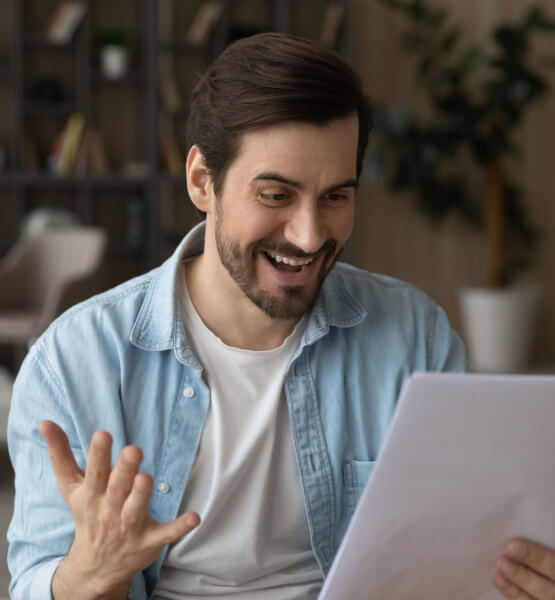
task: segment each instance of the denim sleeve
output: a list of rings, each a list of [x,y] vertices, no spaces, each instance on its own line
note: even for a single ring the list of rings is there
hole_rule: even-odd
[[[428,370],[440,372],[466,372],[468,368],[464,345],[458,334],[452,329],[445,313],[440,307],[433,305],[431,318],[429,320],[427,340],[427,360]]]
[[[45,442],[38,431],[38,423],[45,418],[51,419],[68,431],[70,420],[64,410],[65,403],[62,390],[41,354],[37,344],[31,349],[22,366],[14,385],[8,424],[8,446],[15,473],[15,492],[14,511],[8,531],[8,566],[11,574],[10,597],[14,600],[30,599],[39,600],[51,600],[50,582],[54,572],[60,561],[67,552],[73,538],[73,518],[57,489]],[[83,463],[83,457],[78,448],[73,448],[78,462]]]
[[[52,600],[51,581],[58,564],[68,551],[74,536],[74,524],[72,515],[57,488],[46,445],[38,430],[38,423],[44,419],[52,420],[62,427],[68,436],[75,458],[81,469],[85,464],[85,452],[75,430],[73,416],[66,400],[62,378],[53,371],[48,361],[46,353],[40,339],[26,357],[14,385],[8,425],[8,444],[10,456],[15,472],[15,492],[14,511],[8,531],[8,566],[11,574],[10,595],[11,600]],[[134,600],[146,600],[146,593],[142,573],[138,573],[131,582],[129,596]]]

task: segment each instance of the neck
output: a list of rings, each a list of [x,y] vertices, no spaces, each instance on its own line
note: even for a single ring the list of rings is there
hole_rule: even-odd
[[[205,253],[186,263],[185,274],[189,295],[197,312],[207,327],[227,345],[239,348],[253,350],[266,350],[278,347],[293,330],[299,319],[284,320],[271,318],[247,298],[220,263],[211,265],[210,256]],[[215,270],[219,272],[217,278],[214,275]]]

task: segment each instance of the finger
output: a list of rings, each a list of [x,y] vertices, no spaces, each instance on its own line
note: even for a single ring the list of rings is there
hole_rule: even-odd
[[[147,540],[147,544],[157,547],[162,547],[179,540],[196,528],[200,523],[200,516],[195,512],[188,512],[181,515],[173,521],[167,523],[157,524],[153,527]]]
[[[153,486],[153,479],[147,474],[142,473],[135,476],[132,489],[124,504],[122,511],[122,522],[127,529],[132,530],[137,530],[142,526],[148,513],[148,508],[152,494]]]
[[[513,584],[508,580],[500,573],[496,572],[494,579],[494,584],[498,589],[507,599],[512,600],[534,600],[528,594]]]
[[[44,420],[39,423],[39,431],[47,443],[49,456],[59,489],[63,496],[69,491],[69,487],[82,482],[83,473],[77,464],[70,447],[68,439],[64,431],[55,423],[51,421]]]
[[[142,458],[142,452],[140,448],[136,446],[127,446],[122,451],[109,477],[106,493],[106,500],[113,509],[120,511],[131,491],[134,479],[138,472]]]
[[[497,565],[498,569],[506,580],[527,594],[523,598],[529,596],[538,600],[553,600],[555,597],[555,582],[548,579],[524,565],[511,560],[504,556],[498,560]]]
[[[87,462],[85,472],[85,486],[91,495],[100,495],[105,492],[111,471],[111,453],[112,439],[109,433],[105,431],[96,431],[92,437],[87,456]]]
[[[533,541],[521,538],[513,538],[507,541],[505,551],[507,556],[513,560],[527,566],[555,582],[555,550],[546,546]]]

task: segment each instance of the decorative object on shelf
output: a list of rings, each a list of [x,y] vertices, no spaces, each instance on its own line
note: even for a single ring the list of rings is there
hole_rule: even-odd
[[[148,177],[149,173],[149,168],[148,163],[142,160],[132,160],[126,162],[123,166],[121,172],[123,176],[130,178],[144,178]]]
[[[329,0],[326,5],[320,33],[320,41],[324,44],[330,47],[335,47],[338,35],[342,22],[345,18],[346,14],[346,8],[344,2],[341,0]]]
[[[83,20],[87,12],[86,3],[81,0],[59,0],[52,13],[45,28],[45,34],[47,39],[52,42],[58,44],[65,44],[70,42],[79,26]]]
[[[183,103],[175,75],[173,67],[167,64],[164,68],[160,67],[160,90],[165,110],[172,114],[176,113],[182,109]]]
[[[87,127],[86,134],[87,162],[87,166],[94,175],[104,175],[110,172],[110,166],[105,147],[103,137],[99,131],[90,127]]]
[[[224,10],[224,4],[222,0],[204,0],[200,5],[194,17],[186,34],[185,38],[188,43],[194,46],[199,46],[207,42],[212,31],[216,24],[223,14]]]
[[[100,35],[101,44],[100,57],[102,74],[108,79],[116,80],[125,76],[128,70],[128,37],[126,32],[121,29],[110,29],[105,31]]]
[[[378,145],[369,154],[370,166],[380,171],[383,158],[392,160],[390,184],[395,190],[412,192],[420,208],[436,223],[452,212],[459,213],[470,224],[483,230],[486,238],[486,274],[492,302],[508,303],[520,296],[517,275],[534,263],[540,232],[530,221],[518,186],[509,175],[504,161],[519,156],[514,134],[528,108],[549,90],[543,69],[553,65],[553,57],[532,57],[532,42],[538,35],[555,33],[555,20],[538,7],[530,7],[516,23],[501,23],[494,28],[489,38],[480,46],[461,48],[461,29],[448,21],[447,10],[431,6],[427,0],[380,0],[386,5],[407,17],[410,26],[402,35],[403,45],[417,66],[416,81],[428,100],[430,111],[427,119],[419,119],[404,108],[376,106],[375,117]],[[502,348],[516,339],[510,328],[534,320],[519,313],[518,319],[508,319],[514,309],[492,309],[486,321],[479,328],[492,347],[494,336],[499,336],[499,349],[494,350],[499,359],[502,355]],[[515,363],[504,365],[493,357],[482,364],[482,358],[475,353],[481,343],[470,340],[477,327],[471,323],[473,310],[465,305],[475,297],[469,289],[462,293],[464,325],[472,364],[478,370],[515,370],[522,366]],[[537,305],[538,292],[523,288],[524,305],[534,309]],[[483,305],[485,290],[479,290],[478,303]],[[493,324],[494,315],[502,320],[501,324]],[[493,331],[486,333],[483,328],[490,325]]]

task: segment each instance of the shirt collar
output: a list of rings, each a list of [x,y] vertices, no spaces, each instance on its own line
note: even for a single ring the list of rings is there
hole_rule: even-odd
[[[178,287],[183,281],[182,262],[202,253],[204,246],[205,221],[194,227],[184,238],[173,253],[161,266],[154,270],[146,294],[131,332],[130,341],[136,346],[145,350],[158,351],[174,349],[181,361],[200,367],[200,365],[187,344],[180,314]],[[311,311],[301,346],[313,343],[318,339],[327,334],[331,326],[343,328],[355,326],[364,319],[367,312],[347,289],[342,281],[339,265],[336,265],[326,278],[316,302]]]

